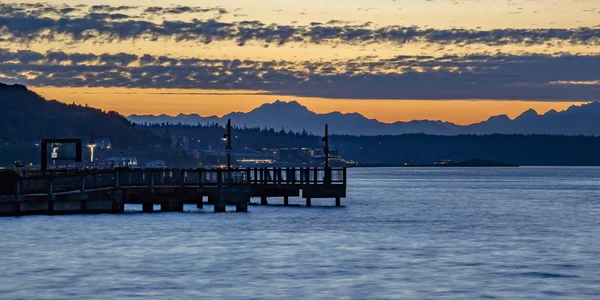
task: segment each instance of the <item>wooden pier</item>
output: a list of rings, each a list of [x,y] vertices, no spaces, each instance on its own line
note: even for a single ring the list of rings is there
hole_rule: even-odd
[[[183,211],[183,204],[193,204],[202,209],[204,204],[212,204],[215,212],[226,212],[226,205],[236,205],[236,212],[247,212],[251,197],[259,197],[262,205],[268,205],[268,199],[274,197],[283,198],[283,205],[289,205],[289,197],[302,197],[306,202],[306,206],[311,206],[311,200],[317,198],[333,198],[336,206],[341,206],[341,198],[346,198],[346,168],[313,168],[181,169],[151,169],[129,168],[56,170],[41,172],[4,170],[0,174],[0,216],[13,216],[39,214],[69,214],[124,213],[124,204],[142,204],[142,212],[153,212],[155,205],[160,205],[160,211]]]

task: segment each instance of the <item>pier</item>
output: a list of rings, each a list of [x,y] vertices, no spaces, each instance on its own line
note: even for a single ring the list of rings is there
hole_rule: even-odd
[[[160,212],[183,211],[184,204],[192,204],[202,209],[205,204],[214,206],[214,212],[226,212],[226,205],[235,205],[237,212],[246,212],[251,198],[260,198],[260,205],[269,205],[269,198],[283,198],[283,206],[289,205],[289,198],[300,197],[305,200],[306,206],[311,206],[312,199],[323,198],[335,199],[335,206],[341,206],[341,198],[346,198],[346,168],[319,167],[303,168],[237,168],[215,169],[149,169],[112,166],[95,168],[88,166],[82,169],[77,167],[44,171],[26,171],[4,170],[0,172],[0,216],[75,214],[123,213],[125,204],[137,204],[142,206],[142,212],[154,212],[155,206],[160,206]]]

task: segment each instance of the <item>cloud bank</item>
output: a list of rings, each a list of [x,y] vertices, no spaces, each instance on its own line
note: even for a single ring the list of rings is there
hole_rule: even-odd
[[[529,29],[505,29],[483,30],[449,28],[445,29],[425,28],[414,26],[389,26],[377,27],[369,23],[360,25],[351,25],[335,20],[325,23],[314,22],[307,25],[266,24],[259,21],[246,21],[222,22],[217,19],[229,13],[226,9],[217,7],[196,7],[184,6],[162,7],[110,6],[104,5],[90,6],[54,6],[46,4],[0,4],[0,36],[3,41],[15,43],[28,43],[54,41],[60,41],[73,43],[86,41],[103,42],[134,40],[162,40],[194,42],[204,44],[220,41],[233,41],[242,46],[251,41],[267,45],[283,45],[289,43],[326,44],[367,44],[390,43],[398,45],[417,42],[444,45],[468,45],[479,44],[491,46],[517,45],[528,46],[555,43],[594,46],[600,45],[600,28],[585,27],[566,29],[555,28]],[[210,18],[195,18],[187,21],[177,20],[150,21],[148,16],[180,15],[185,13],[195,14],[214,13]]]
[[[68,53],[57,51],[41,52],[0,50],[0,79],[21,82],[36,86],[48,86],[156,88],[210,89],[233,90],[258,90],[273,94],[334,98],[375,99],[493,99],[548,100],[598,100],[600,93],[600,56],[562,55],[558,56],[542,55],[477,55],[432,57],[416,56],[399,56],[392,59],[363,58],[345,61],[311,62],[232,60],[223,60],[128,54],[124,53],[112,54]]]

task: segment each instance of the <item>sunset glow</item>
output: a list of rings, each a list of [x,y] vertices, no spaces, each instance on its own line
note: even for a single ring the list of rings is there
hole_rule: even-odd
[[[45,3],[30,0],[1,4],[0,13],[0,82],[25,84],[47,97],[70,103],[80,103],[125,114],[180,114],[222,115],[235,111],[249,111],[265,103],[296,100],[318,113],[336,112],[357,113],[386,122],[428,119],[468,124],[501,114],[515,117],[531,107],[541,113],[551,109],[560,110],[599,99],[600,32],[597,22],[600,10],[594,0],[522,1],[410,1],[406,0],[346,1],[342,5],[335,1],[203,1],[200,7],[196,1],[50,1]]]

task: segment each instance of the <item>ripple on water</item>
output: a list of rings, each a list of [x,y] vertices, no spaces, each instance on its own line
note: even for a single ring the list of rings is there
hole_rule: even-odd
[[[417,299],[421,298],[472,299],[546,299],[550,298],[597,299],[600,295],[600,223],[598,217],[600,190],[592,182],[600,183],[600,168],[430,169],[387,168],[383,169],[351,169],[348,196],[342,208],[271,207],[251,206],[248,214],[212,214],[208,205],[203,211],[188,206],[185,213],[138,214],[139,207],[129,207],[125,215],[113,215],[0,218],[0,299],[188,299],[207,298],[230,299]],[[323,201],[323,205],[332,205],[333,201]]]

